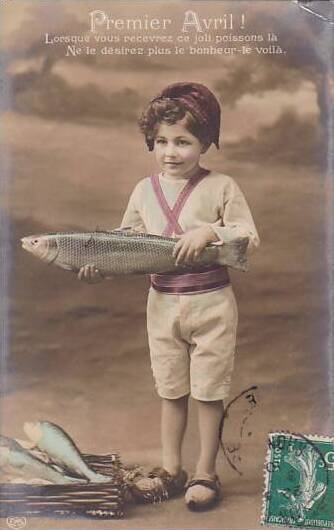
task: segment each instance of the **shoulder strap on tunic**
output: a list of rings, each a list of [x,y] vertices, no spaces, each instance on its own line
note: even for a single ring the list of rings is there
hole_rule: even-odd
[[[204,267],[190,273],[151,274],[151,284],[155,290],[166,293],[173,294],[193,294],[206,292],[222,288],[230,284],[227,268],[217,264]],[[184,232],[178,221],[183,207],[186,201],[195,187],[210,171],[203,170],[197,175],[193,179],[189,179],[177,198],[173,208],[169,206],[161,186],[158,175],[151,176],[151,183],[159,204],[167,220],[167,224],[162,235],[169,236],[173,234],[183,234]]]
[[[159,204],[168,222],[164,230],[162,235],[170,236],[172,234],[183,234],[184,232],[178,221],[180,214],[185,203],[188,198],[195,187],[209,172],[208,170],[202,170],[199,174],[189,180],[180,193],[172,209],[168,205],[167,201],[162,189],[158,174],[151,176],[151,183]]]

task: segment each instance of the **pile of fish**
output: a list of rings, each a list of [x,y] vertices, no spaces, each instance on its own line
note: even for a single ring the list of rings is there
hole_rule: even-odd
[[[36,484],[72,484],[105,483],[110,481],[110,477],[93,471],[85,462],[79,450],[69,435],[60,427],[53,423],[45,421],[30,423],[24,423],[24,430],[30,442],[22,442],[0,435],[0,469],[2,473],[2,482],[10,482]]]
[[[66,270],[77,272],[86,264],[94,264],[103,275],[166,273],[191,270],[194,266],[176,265],[173,250],[178,239],[117,229],[112,231],[100,231],[85,233],[57,233],[23,237],[21,240],[23,248],[45,262],[54,264]],[[248,266],[246,253],[249,241],[248,237],[239,237],[229,241],[213,243],[207,245],[196,262],[196,266],[207,266],[215,263],[246,271]]]

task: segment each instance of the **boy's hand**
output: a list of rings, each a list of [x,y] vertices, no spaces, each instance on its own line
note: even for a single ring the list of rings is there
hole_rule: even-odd
[[[175,265],[188,264],[192,264],[198,259],[201,253],[208,243],[220,240],[219,239],[210,226],[204,226],[189,231],[182,235],[181,234],[179,241],[175,245],[173,252],[173,257],[176,257]]]
[[[103,280],[105,278],[104,277],[100,272],[97,267],[93,264],[86,264],[80,268],[77,278],[79,280],[83,280],[87,282],[88,283],[97,283]]]

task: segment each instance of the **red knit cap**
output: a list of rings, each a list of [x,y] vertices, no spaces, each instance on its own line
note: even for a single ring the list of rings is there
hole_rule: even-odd
[[[163,98],[167,98],[179,101],[198,121],[206,130],[209,142],[215,144],[218,150],[219,146],[220,120],[220,106],[214,94],[205,86],[199,83],[187,82],[182,82],[169,85],[152,101]]]

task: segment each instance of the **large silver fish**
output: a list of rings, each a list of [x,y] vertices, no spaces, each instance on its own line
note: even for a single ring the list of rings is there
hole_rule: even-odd
[[[35,422],[26,422],[24,425],[24,430],[30,440],[42,451],[46,453],[58,464],[86,478],[92,482],[106,482],[110,481],[110,477],[95,472],[85,463],[78,448],[68,434],[60,427],[52,422],[44,421],[39,421]]]
[[[4,474],[8,474],[22,477],[28,481],[32,479],[47,481],[54,484],[64,484],[87,483],[87,480],[78,479],[67,476],[57,471],[34,456],[13,439],[0,435],[0,468]]]
[[[64,269],[78,272],[81,267],[87,264],[94,264],[103,275],[132,274],[145,274],[184,271],[195,267],[176,266],[173,251],[177,239],[169,238],[148,234],[142,234],[127,230],[115,230],[87,233],[59,233],[25,237],[21,239],[23,248],[45,262],[54,264]],[[197,261],[195,266],[217,263],[241,270],[247,270],[248,266],[246,254],[248,243],[248,237],[240,237],[222,244],[209,244],[204,250]]]

